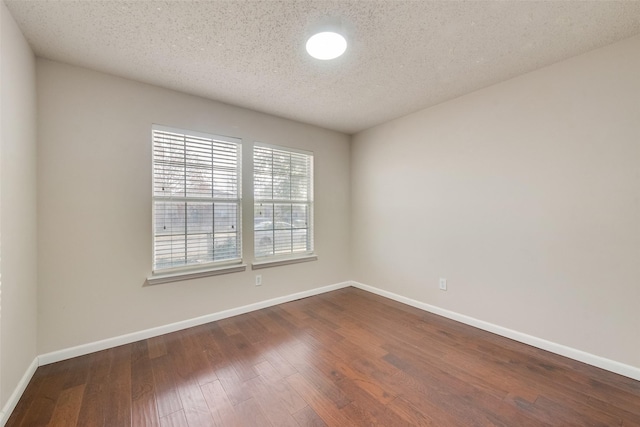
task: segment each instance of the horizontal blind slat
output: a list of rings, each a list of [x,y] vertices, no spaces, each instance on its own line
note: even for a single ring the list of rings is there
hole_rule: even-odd
[[[254,244],[256,257],[273,256],[313,251],[312,162],[313,155],[255,145],[253,154],[254,166]]]
[[[214,136],[192,135],[187,130],[183,133],[154,129],[152,133],[153,145],[154,245],[154,270],[232,260],[241,258],[240,214],[241,206],[239,183],[240,179],[239,142],[220,141]]]

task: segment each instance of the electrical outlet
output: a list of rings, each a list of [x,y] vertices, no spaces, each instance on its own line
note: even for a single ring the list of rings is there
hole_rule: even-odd
[[[446,278],[440,278],[439,281],[439,289],[445,291],[447,290],[447,282]]]
[[[255,286],[261,286],[262,284],[262,276],[259,274],[255,276]]]

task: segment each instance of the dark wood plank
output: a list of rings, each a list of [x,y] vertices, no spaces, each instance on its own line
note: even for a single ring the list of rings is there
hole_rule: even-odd
[[[51,390],[52,382],[57,381],[58,384],[53,384],[53,390],[60,389],[65,381],[64,372],[60,372],[60,369],[55,369],[56,365],[62,368],[65,364],[58,363],[56,364],[42,366],[37,369],[8,421],[7,420],[6,426],[10,427],[33,424],[38,422],[43,423],[47,423],[53,413],[57,396],[51,400],[46,398],[47,393],[47,389]],[[68,365],[64,367],[68,370]]]
[[[159,422],[156,399],[155,388],[155,383],[149,355],[149,347],[145,341],[140,341],[132,344],[131,388],[132,408],[132,426],[159,426]]]
[[[266,340],[268,336],[268,330],[259,322],[255,319],[249,314],[244,314],[246,315],[238,316],[237,325],[239,330],[246,339],[252,344],[260,343]]]
[[[108,426],[120,426],[124,427],[131,426],[131,404],[132,400],[131,393],[131,344],[110,349],[113,351],[113,358],[107,380],[107,385],[104,390],[105,392],[100,403],[104,409],[104,424]]]
[[[210,411],[198,382],[198,374],[200,370],[198,362],[204,363],[209,361],[201,358],[202,354],[193,343],[190,336],[181,331],[174,334],[176,338],[166,342],[167,350],[168,354],[171,358],[171,364],[174,375],[174,381],[178,384],[177,389],[184,413],[188,424],[196,426],[212,425],[213,421]]]
[[[208,356],[209,349],[211,348],[209,327],[199,326],[182,332],[182,338],[181,342],[184,353],[187,357],[187,361],[192,375],[200,385],[206,384],[217,380],[216,371]]]
[[[248,399],[251,397],[251,393],[245,381],[242,381],[238,376],[234,367],[230,365],[217,371],[217,375],[229,399],[232,403],[235,406]]]
[[[154,337],[144,340],[148,348],[148,354],[150,359],[154,359],[163,356],[167,354],[166,347],[164,339],[165,336],[157,336],[159,337]]]
[[[255,363],[254,356],[258,354],[251,346],[249,342],[243,337],[241,333],[237,333],[230,336],[226,333],[224,329],[220,327],[213,327],[211,330],[211,335],[218,345],[222,353],[225,357],[232,365],[241,381],[245,381],[258,375],[252,367]]]
[[[402,397],[398,397],[388,405],[391,410],[412,426],[437,426],[442,424],[435,423],[428,413],[426,413],[416,407]]]
[[[182,409],[182,403],[177,393],[177,386],[170,356],[168,354],[151,360],[151,364],[154,381],[154,388],[156,391],[156,398],[158,414],[160,418],[167,416]]]
[[[306,406],[294,414],[293,415],[297,421],[300,427],[326,427],[327,425],[313,409],[309,406]]]
[[[349,426],[372,425],[403,426],[554,426],[565,425],[640,426],[640,382],[574,361],[353,288],[327,293],[38,368],[6,426],[239,426]]]
[[[24,426],[39,425],[46,425],[53,414],[59,394],[65,383],[69,368],[65,363],[57,363],[44,367],[47,373],[39,377],[37,382],[38,392],[32,396],[25,409],[23,420],[14,424]],[[8,423],[10,426],[14,423]]]
[[[271,424],[265,416],[257,402],[252,398],[244,401],[237,405],[236,410],[239,420],[240,425],[245,426],[262,426],[266,427],[270,426],[277,427]]]
[[[253,399],[257,402],[265,416],[273,426],[283,427],[287,426],[292,427],[298,427],[297,423],[290,413],[286,405],[272,390],[271,384],[267,383],[260,375],[248,381],[247,384],[252,393]]]
[[[85,385],[81,384],[74,387],[63,390],[58,397],[54,411],[49,424],[51,427],[56,426],[63,427],[76,425],[78,418],[83,397]]]
[[[108,377],[114,357],[114,350],[110,349],[87,356],[92,360],[92,364],[84,393],[77,425],[104,426],[105,417],[103,401],[107,399],[107,394],[110,392],[109,387]]]
[[[215,381],[201,386],[204,397],[210,409],[214,421],[214,425],[221,427],[232,426],[239,426],[242,424],[236,415],[235,411],[220,381]]]
[[[299,395],[286,381],[286,376],[284,376],[267,361],[265,361],[255,366],[256,370],[260,373],[261,378],[268,384],[270,393],[277,397],[282,404],[286,407],[290,414],[296,413],[308,405],[306,403]]]
[[[342,426],[351,425],[351,421],[327,396],[312,383],[307,380],[300,372],[287,378],[287,381],[307,403],[322,420],[329,426]]]
[[[338,371],[333,369],[333,365],[328,361],[323,359],[316,354],[316,349],[307,346],[303,344],[289,345],[283,356],[289,359],[290,363],[296,367],[297,371],[303,375],[306,381],[310,382],[314,387],[321,392],[325,399],[329,400],[332,404],[338,408],[342,408],[352,402],[352,399],[343,392],[336,384],[342,377]],[[301,397],[309,402],[302,394]],[[298,374],[287,377],[292,378]]]
[[[176,412],[169,414],[165,416],[160,419],[160,427],[189,427],[184,411],[181,410]]]

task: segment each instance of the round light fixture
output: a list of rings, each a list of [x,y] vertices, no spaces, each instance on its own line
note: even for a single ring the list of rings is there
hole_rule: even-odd
[[[340,34],[333,32],[321,32],[310,37],[306,44],[306,50],[314,58],[322,60],[328,60],[336,58],[343,54],[347,47],[346,39]]]

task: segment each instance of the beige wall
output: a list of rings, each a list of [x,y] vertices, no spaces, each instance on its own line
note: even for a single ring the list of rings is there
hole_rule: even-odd
[[[36,280],[36,106],[35,83],[35,59],[33,54],[3,2],[0,2],[1,31],[0,36],[0,130],[0,221],[1,255],[0,360],[0,409],[4,407],[9,397],[36,356]]]
[[[38,316],[35,312],[35,227],[34,144],[33,57],[2,4],[2,83],[3,126],[7,102],[22,117],[2,132],[2,333],[0,342],[2,399],[6,399],[35,354],[35,323],[38,318],[37,353],[45,353],[343,281],[349,278],[453,311],[635,366],[640,366],[638,302],[640,298],[640,175],[637,170],[640,151],[640,62],[638,37],[592,52],[371,129],[355,136],[349,150],[349,136],[48,60],[37,61],[38,117]],[[256,140],[314,151],[316,163],[316,247],[320,261],[261,270],[264,286],[255,288],[253,271],[153,286],[143,286],[151,265],[151,161],[150,128],[152,123],[244,138],[245,167],[250,165],[250,145]],[[245,213],[251,213],[251,180],[248,166],[244,177]],[[251,233],[244,238],[246,261],[251,262]],[[437,290],[438,276],[450,280],[447,293]]]
[[[449,310],[640,368],[640,158],[640,37],[635,37],[370,129],[354,136],[351,155],[352,199],[352,257],[355,280]],[[448,278],[449,291],[438,291],[438,277]]]
[[[68,65],[39,59],[37,65],[39,149],[38,166],[39,327],[38,352],[44,353],[137,331],[348,280],[349,162],[349,137],[342,134]],[[253,140],[313,151],[315,155],[315,216],[317,261],[259,270],[263,277],[263,287],[254,287],[255,272],[249,269],[245,272],[145,287],[144,280],[151,272],[152,247],[151,222],[151,127],[152,123],[242,138],[245,170],[243,181],[245,224],[244,244],[246,261],[251,262],[252,246],[249,220],[252,214],[250,156]]]

